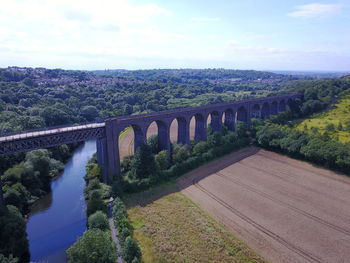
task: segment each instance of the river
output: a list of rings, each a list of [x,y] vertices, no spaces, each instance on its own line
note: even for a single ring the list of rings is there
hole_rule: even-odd
[[[71,246],[76,241],[77,237],[81,236],[86,229],[86,205],[83,193],[85,182],[83,178],[85,174],[85,167],[88,161],[96,151],[96,141],[89,141],[75,150],[70,160],[65,164],[65,168],[63,173],[51,183],[52,192],[43,198],[34,205],[30,216],[27,223],[27,231],[31,256],[31,262],[59,263],[66,262],[65,250]]]

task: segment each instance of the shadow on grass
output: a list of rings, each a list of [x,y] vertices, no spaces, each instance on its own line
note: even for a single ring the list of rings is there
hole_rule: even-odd
[[[153,187],[147,190],[137,193],[125,195],[123,197],[124,202],[128,208],[139,206],[143,207],[165,196],[173,193],[178,192],[207,177],[208,176],[228,167],[231,165],[257,153],[261,149],[253,146],[249,146],[241,149],[214,160],[191,171],[179,177],[160,184]]]

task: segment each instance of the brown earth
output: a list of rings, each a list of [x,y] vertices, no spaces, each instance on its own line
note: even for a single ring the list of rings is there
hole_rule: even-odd
[[[209,164],[201,167],[181,178],[178,183],[184,194],[197,203],[215,219],[223,223],[239,238],[263,257],[272,262],[350,262],[350,178],[342,176],[328,170],[315,167],[305,162],[296,160],[268,151],[250,147],[224,157]]]

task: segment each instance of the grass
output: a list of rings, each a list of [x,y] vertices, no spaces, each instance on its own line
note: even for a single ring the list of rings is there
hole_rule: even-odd
[[[126,128],[119,134],[119,141],[121,141],[126,134],[131,130],[131,127],[130,126]]]
[[[341,142],[350,142],[350,90],[347,90],[341,95],[339,100],[331,110],[311,116],[311,118],[302,121],[295,127],[299,130],[311,131],[312,128],[316,128],[319,132],[323,133],[327,131],[331,136],[333,138],[337,139]],[[335,127],[334,131],[327,129],[327,128],[331,123]],[[340,129],[339,125],[341,122],[342,129]]]
[[[213,219],[197,205],[180,192],[179,192],[175,182],[170,182],[148,191],[130,196],[126,201],[127,205],[129,206],[128,213],[134,228],[134,236],[138,241],[141,247],[143,255],[143,262],[147,263],[151,262],[155,263],[166,262],[264,262],[264,260],[258,256],[250,249],[240,241],[228,230],[224,226]]]

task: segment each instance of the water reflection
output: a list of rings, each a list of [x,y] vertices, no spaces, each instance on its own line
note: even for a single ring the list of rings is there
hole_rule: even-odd
[[[96,150],[96,145],[95,141],[90,141],[77,148],[70,160],[66,163],[64,173],[51,183],[52,193],[46,196],[41,200],[35,204],[27,224],[27,232],[29,241],[31,257],[31,262],[43,262],[56,263],[66,262],[65,250],[71,246],[75,241],[86,229],[86,206],[83,194],[85,169],[86,164]]]

